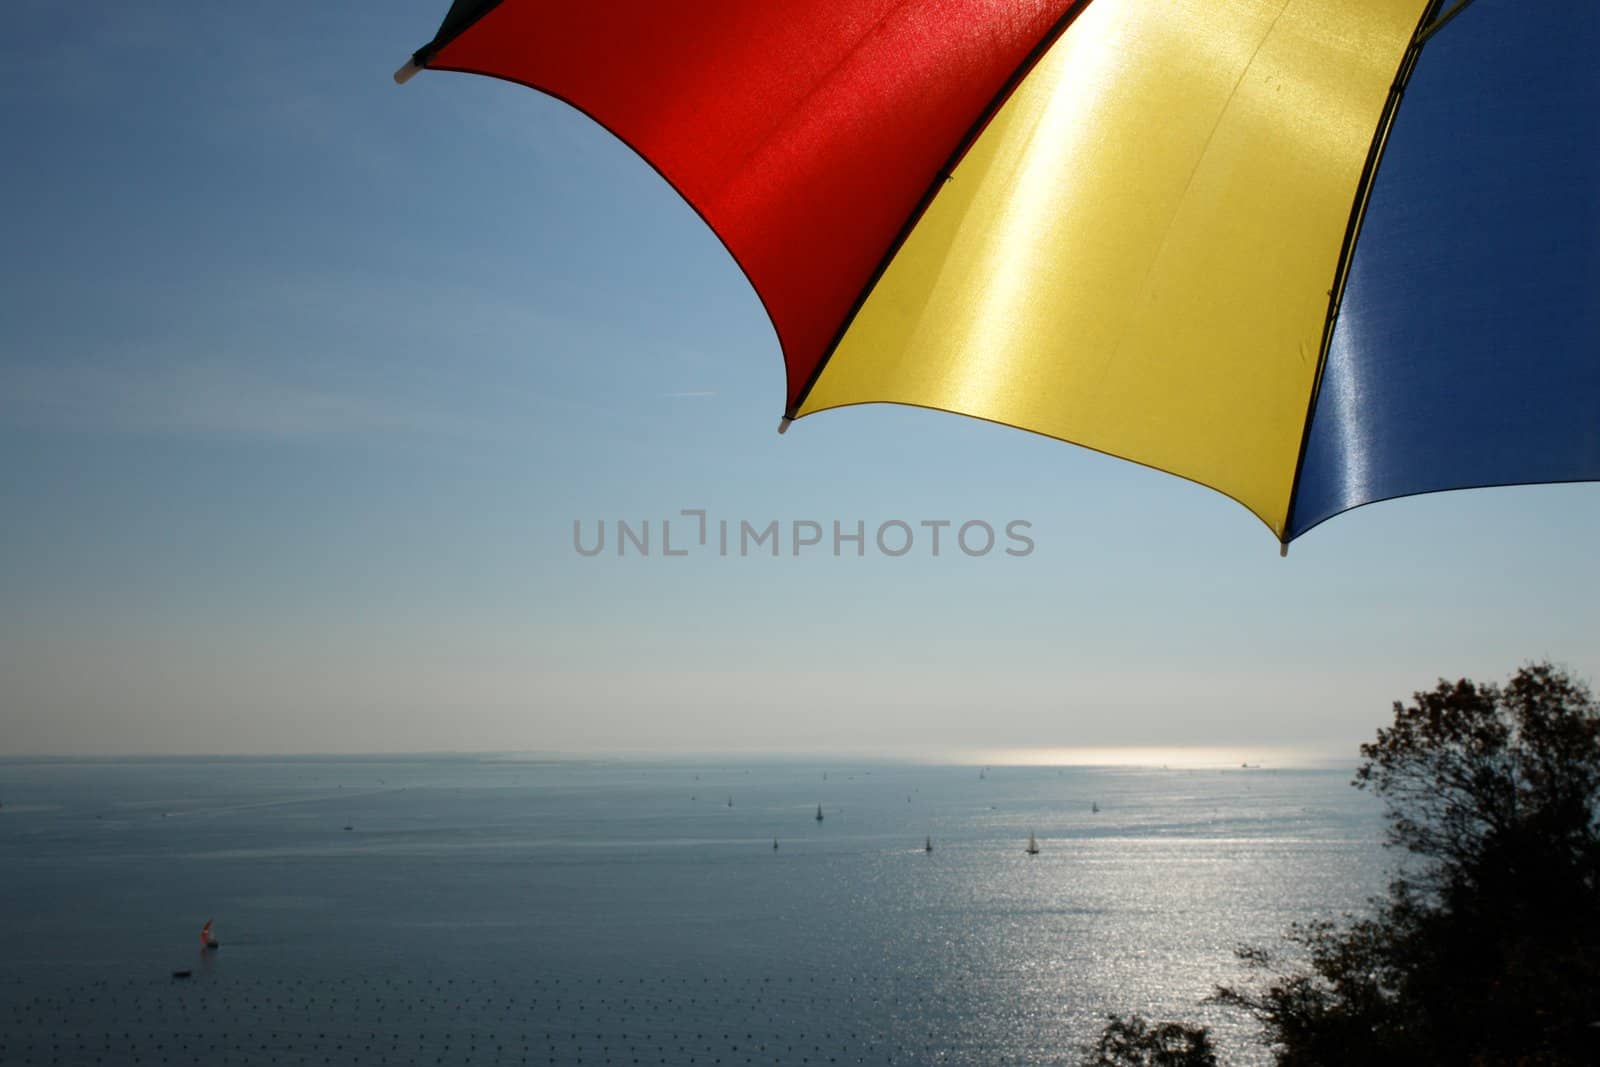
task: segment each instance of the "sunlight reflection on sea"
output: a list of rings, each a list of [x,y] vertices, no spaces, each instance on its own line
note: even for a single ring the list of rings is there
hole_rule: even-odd
[[[6,871],[7,922],[0,926],[0,1059],[88,1062],[110,1050],[205,1059],[205,1039],[244,1064],[336,1055],[350,1062],[432,1062],[471,1050],[473,1062],[826,1062],[1069,1063],[1109,1010],[1210,1022],[1237,1062],[1261,1062],[1245,1020],[1199,1003],[1217,983],[1244,975],[1232,954],[1239,943],[1271,944],[1290,922],[1355,908],[1385,880],[1376,808],[1343,771],[1265,767],[934,766],[757,761],[577,762],[452,758],[0,763],[0,867]],[[213,915],[223,948],[204,954],[195,933]],[[201,1038],[188,1023],[198,1011],[234,1036]]]

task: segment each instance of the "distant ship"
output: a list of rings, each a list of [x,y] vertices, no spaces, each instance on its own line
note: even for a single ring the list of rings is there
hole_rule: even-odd
[[[779,849],[779,842],[775,837],[771,848],[775,851]]]
[[[734,805],[730,794],[727,800],[727,806],[731,809]]]
[[[220,947],[219,941],[214,938],[212,934],[212,930],[213,920],[208,918],[200,933],[200,940],[204,948],[213,950]]]
[[[931,835],[925,839],[924,852],[930,854],[933,850],[933,846],[931,840]]]
[[[824,816],[820,803],[816,809],[815,820],[816,821],[820,822],[824,820]]]
[[[1040,850],[1034,835],[1031,831],[1025,852],[1030,855],[1037,855]]]
[[[1091,813],[1098,813],[1100,809],[1097,802],[1092,801],[1091,806]]]

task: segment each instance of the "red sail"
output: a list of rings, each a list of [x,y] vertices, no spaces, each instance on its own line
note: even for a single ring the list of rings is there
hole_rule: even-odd
[[[211,934],[212,920],[208,919],[202,928],[200,935],[200,940],[203,945],[209,945],[212,940]]]

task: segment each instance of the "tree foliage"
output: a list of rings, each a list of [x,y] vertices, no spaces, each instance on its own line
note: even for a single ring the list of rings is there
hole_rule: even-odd
[[[1600,714],[1588,689],[1559,668],[1539,663],[1519,670],[1505,686],[1447,681],[1394,706],[1394,722],[1365,746],[1354,784],[1384,801],[1389,844],[1405,851],[1408,862],[1369,918],[1300,925],[1289,934],[1303,954],[1302,966],[1256,990],[1220,989],[1215,999],[1250,1011],[1260,1021],[1282,1067],[1332,1067],[1339,1064],[1454,1064],[1544,1067],[1600,1063],[1600,806]],[[1271,954],[1249,950],[1243,956],[1264,969],[1276,964]]]
[[[1177,1023],[1151,1024],[1136,1014],[1127,1018],[1111,1015],[1097,1042],[1086,1049],[1082,1067],[1216,1067],[1217,1062],[1207,1029],[1192,1027]]]
[[[1259,1021],[1280,1067],[1418,1067],[1435,1064],[1474,1067],[1592,1067],[1600,1063],[1600,711],[1587,687],[1560,668],[1542,662],[1521,668],[1505,685],[1444,681],[1393,706],[1394,721],[1365,746],[1354,784],[1382,799],[1388,826],[1387,843],[1404,855],[1399,874],[1365,917],[1297,924],[1289,934],[1292,964],[1262,949],[1241,949],[1240,956],[1267,975],[1263,985],[1218,989],[1212,1000],[1248,1011]],[[1113,1059],[1125,1038],[1136,1046],[1163,1027],[1103,1033],[1099,1064],[1157,1064],[1165,1060]]]

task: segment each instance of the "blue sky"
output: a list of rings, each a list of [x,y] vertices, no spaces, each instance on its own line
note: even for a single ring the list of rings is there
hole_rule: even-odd
[[[439,22],[443,0],[373,7],[282,4],[259,10],[168,5],[13,5],[14,56],[0,71],[7,247],[0,305],[0,753],[785,749],[940,755],[988,748],[1138,744],[1309,745],[1352,754],[1399,698],[1443,675],[1501,678],[1527,658],[1552,658],[1595,676],[1600,492],[1590,484],[1474,491],[1377,504],[1333,520],[1296,543],[1286,561],[1260,522],[1219,494],[1118,460],[954,416],[877,406],[822,413],[778,437],[782,356],[756,297],[712,234],[646,164],[565,105],[490,79],[426,72],[401,89],[388,76]],[[572,522],[661,521],[689,507],[735,521],[1029,521],[1032,555],[766,558],[582,558],[572,550]]]

